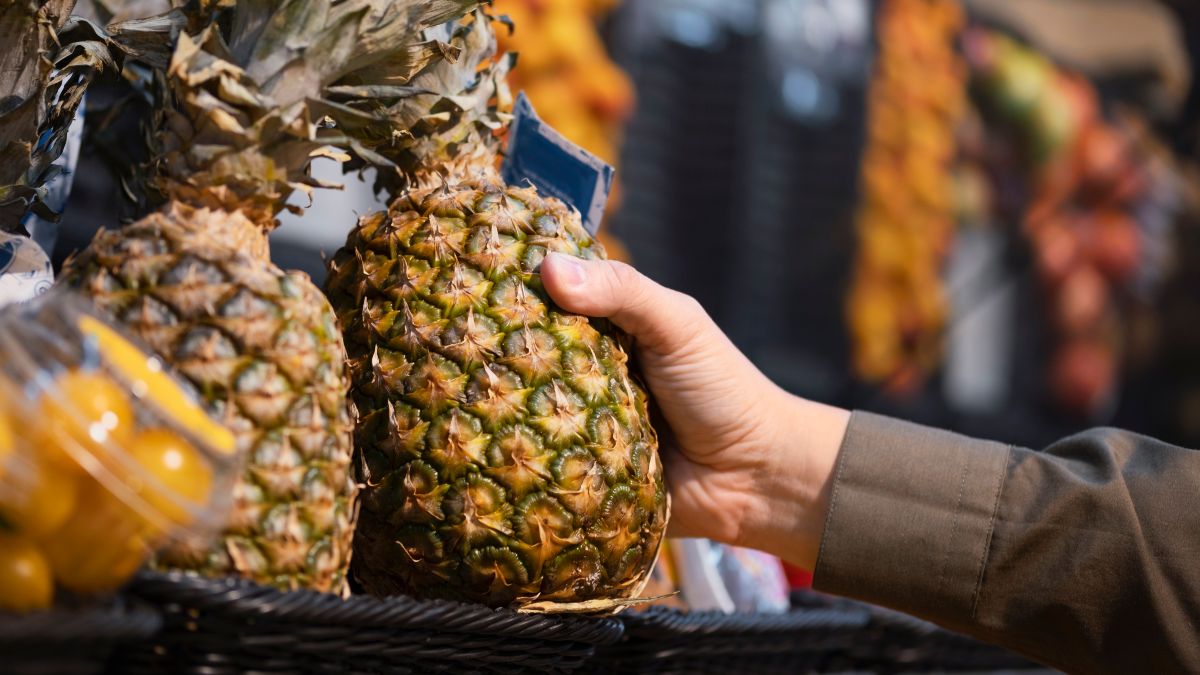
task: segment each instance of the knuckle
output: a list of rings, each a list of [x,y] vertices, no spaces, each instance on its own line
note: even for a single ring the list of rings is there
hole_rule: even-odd
[[[708,318],[707,311],[697,299],[690,295],[678,292],[674,292],[678,305],[683,313],[688,316],[695,319]]]
[[[641,275],[631,266],[623,262],[613,261],[606,264],[611,273],[610,278],[614,284],[621,287],[634,286],[639,285]]]
[[[611,274],[607,275],[609,285],[609,290],[615,299],[619,300],[622,305],[628,306],[640,302],[646,293],[644,277],[629,265],[621,262],[614,262],[609,264],[608,268]]]
[[[699,327],[711,321],[705,308],[697,299],[690,295],[675,291],[670,291],[669,303],[679,321],[684,322],[695,327]]]

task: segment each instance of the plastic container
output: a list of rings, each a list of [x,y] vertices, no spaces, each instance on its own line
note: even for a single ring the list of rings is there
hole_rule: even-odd
[[[225,522],[237,469],[234,435],[204,414],[190,390],[166,373],[161,362],[133,344],[72,294],[56,289],[33,303],[0,311],[0,611],[27,611],[49,607],[56,592],[85,596],[108,593],[122,586],[157,548],[168,542],[185,545],[207,541]]]

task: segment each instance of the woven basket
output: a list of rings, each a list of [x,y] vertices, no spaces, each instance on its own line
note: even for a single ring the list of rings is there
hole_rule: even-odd
[[[661,608],[653,608],[644,612],[622,614],[626,635],[619,644],[599,650],[589,667],[590,672],[653,673],[787,673],[842,671],[850,663],[849,650],[866,634],[872,617],[863,609],[800,608],[784,615],[727,615],[715,612],[682,612]]]
[[[793,597],[793,611],[784,615],[728,615],[712,612],[687,613],[660,608],[620,616],[626,625],[625,637],[615,645],[599,650],[588,671],[596,673],[702,673],[711,674],[835,672],[867,672],[880,673],[1017,671],[1042,668],[1007,651],[948,631],[913,617],[856,602],[804,592]]]
[[[75,608],[60,608],[45,612],[18,615],[0,614],[0,671],[8,675],[79,675],[103,672],[109,656],[127,645],[147,640],[161,628],[162,620],[158,612],[138,603],[118,599],[107,605]]]
[[[308,591],[286,593],[240,580],[203,578],[182,574],[145,574],[136,579],[130,592],[161,607],[166,621],[162,633],[123,654],[112,670],[122,673],[201,673],[211,675],[249,671],[271,673],[406,673],[447,672],[464,673],[571,672],[589,661],[597,647],[614,643],[621,638],[623,627],[618,620],[521,614],[472,605],[400,597],[383,600],[358,595],[348,600]]]

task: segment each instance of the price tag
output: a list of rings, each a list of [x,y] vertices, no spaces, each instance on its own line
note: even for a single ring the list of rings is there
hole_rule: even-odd
[[[508,151],[502,167],[504,181],[513,185],[529,182],[542,194],[558,198],[580,212],[585,229],[594,236],[599,229],[615,176],[614,168],[567,139],[539,118],[531,102],[522,91],[516,101]]]

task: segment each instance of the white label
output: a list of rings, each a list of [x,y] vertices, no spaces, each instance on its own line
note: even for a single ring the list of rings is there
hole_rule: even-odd
[[[48,291],[52,286],[54,281],[52,265],[46,253],[35,243],[26,237],[0,233],[0,307],[15,303],[26,302]]]

